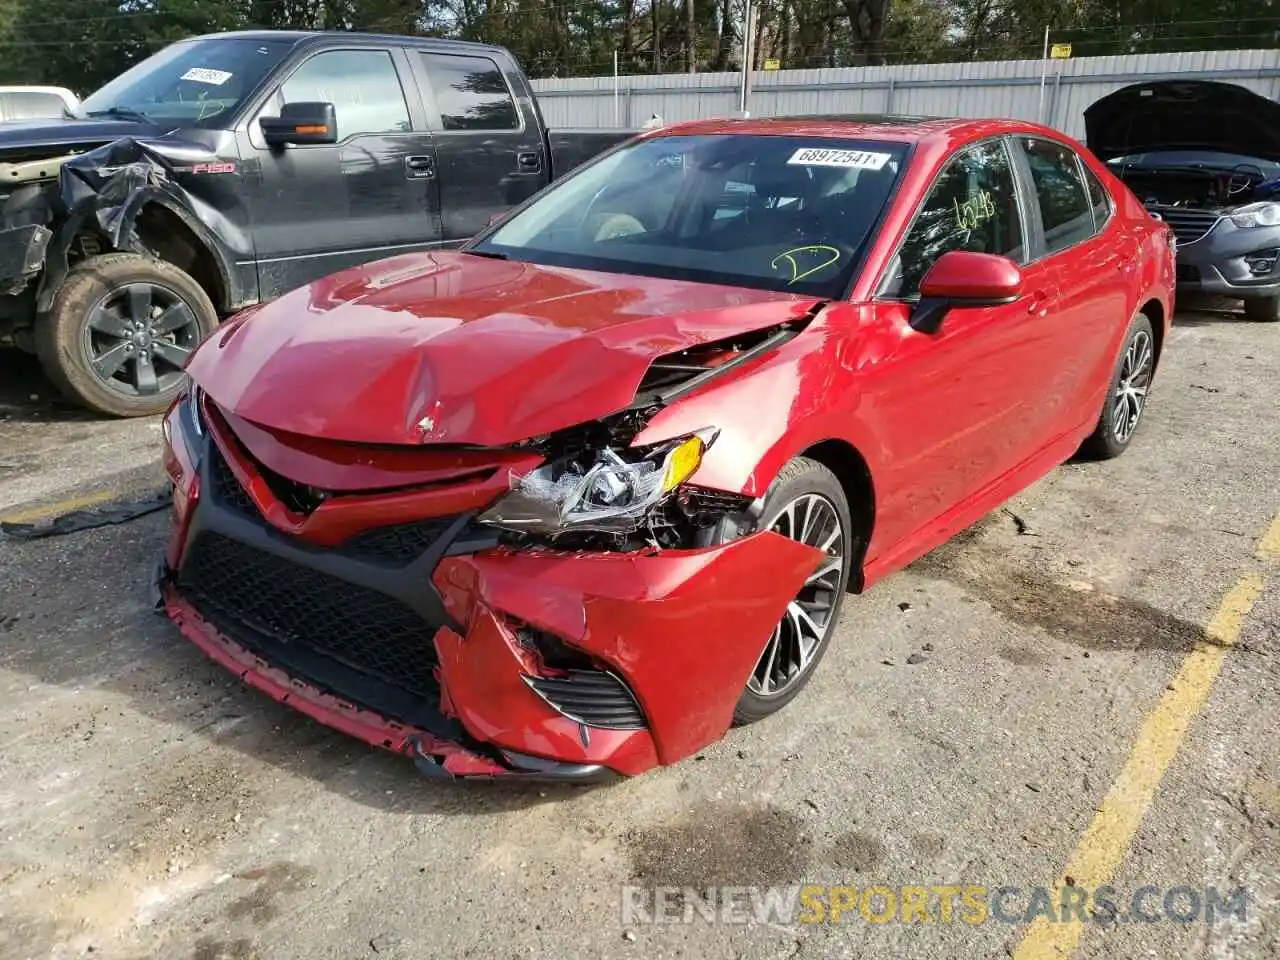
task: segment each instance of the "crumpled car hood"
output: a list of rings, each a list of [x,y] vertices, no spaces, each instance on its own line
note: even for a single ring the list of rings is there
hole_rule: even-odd
[[[243,418],[270,429],[355,443],[506,445],[614,413],[630,403],[650,362],[658,356],[805,316],[819,301],[782,293],[506,262],[453,252],[401,256],[339,273],[293,292],[230,323],[206,341],[187,365],[189,374],[216,403]]]

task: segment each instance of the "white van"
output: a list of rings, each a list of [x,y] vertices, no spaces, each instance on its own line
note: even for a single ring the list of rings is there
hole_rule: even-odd
[[[79,98],[71,91],[65,88],[52,86],[0,86],[0,122],[6,121],[61,117],[74,114],[79,105]]]

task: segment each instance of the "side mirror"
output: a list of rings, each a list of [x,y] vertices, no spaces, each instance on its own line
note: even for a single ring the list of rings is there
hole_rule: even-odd
[[[328,102],[294,102],[283,105],[279,117],[261,117],[258,122],[268,146],[276,147],[291,144],[335,144],[338,139],[335,106]]]
[[[921,299],[912,312],[909,323],[918,332],[933,333],[939,329],[946,313],[953,308],[999,305],[1014,302],[1022,294],[1023,278],[1018,265],[1006,257],[969,251],[958,250],[944,253],[925,274],[920,287]]]

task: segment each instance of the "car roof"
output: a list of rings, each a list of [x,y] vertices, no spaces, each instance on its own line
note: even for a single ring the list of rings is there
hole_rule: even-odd
[[[779,118],[728,118],[690,121],[668,124],[654,132],[667,135],[731,134],[765,136],[800,136],[837,139],[870,139],[909,143],[934,142],[938,144],[964,142],[989,136],[1013,133],[1029,133],[1063,139],[1061,132],[1037,124],[1011,119],[976,119],[878,114],[832,114]]]
[[[392,43],[402,45],[430,46],[503,52],[503,48],[490,44],[441,38],[346,31],[262,30],[246,30],[207,34],[183,38],[185,41],[223,39],[264,40],[286,41],[298,44],[309,41],[330,40],[340,40],[346,42],[365,42]]]

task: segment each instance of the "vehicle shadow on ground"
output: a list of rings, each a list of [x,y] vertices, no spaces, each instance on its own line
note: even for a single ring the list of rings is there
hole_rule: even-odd
[[[168,515],[159,513],[116,527],[33,541],[12,540],[0,533],[0,669],[17,672],[37,683],[84,692],[103,702],[121,698],[148,721],[143,728],[161,727],[156,737],[169,742],[199,739],[201,757],[221,755],[205,747],[229,748],[361,804],[391,812],[477,815],[501,813],[559,801],[582,791],[608,788],[549,783],[433,781],[420,775],[408,759],[380,751],[331,730],[249,688],[210,661],[149,606],[148,579],[152,561],[162,546]],[[89,748],[76,737],[67,744],[48,743],[48,749],[75,752]],[[112,749],[99,734],[91,749]],[[224,759],[230,777],[237,763]]]
[[[1179,327],[1196,327],[1227,323],[1248,323],[1243,314],[1243,309],[1237,301],[1207,296],[1185,295],[1179,299],[1172,325]]]
[[[100,416],[64,400],[57,389],[43,374],[35,357],[17,350],[0,347],[0,422],[83,422],[101,420]]]

